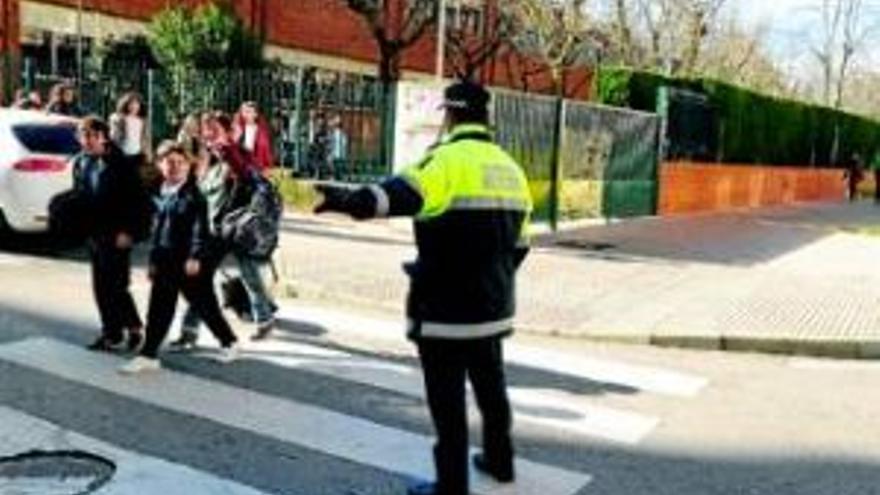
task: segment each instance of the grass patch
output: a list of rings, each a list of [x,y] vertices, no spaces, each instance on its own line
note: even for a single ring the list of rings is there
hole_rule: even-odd
[[[312,181],[303,180],[290,177],[287,171],[278,170],[273,173],[271,180],[278,188],[284,202],[286,208],[298,212],[311,212],[315,205],[317,204],[318,196],[314,189]]]

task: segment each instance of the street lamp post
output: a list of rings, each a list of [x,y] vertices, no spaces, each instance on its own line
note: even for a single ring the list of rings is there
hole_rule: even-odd
[[[447,0],[438,0],[438,24],[437,47],[436,76],[438,80],[442,80],[444,76],[444,65],[446,36],[446,6]]]
[[[83,0],[78,0],[77,5],[77,52],[76,56],[77,62],[77,85],[81,84],[83,73]]]

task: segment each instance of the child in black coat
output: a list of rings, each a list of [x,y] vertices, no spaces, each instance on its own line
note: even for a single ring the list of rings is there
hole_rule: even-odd
[[[153,226],[149,272],[152,283],[147,321],[146,342],[140,354],[120,369],[123,374],[134,374],[144,371],[159,370],[158,350],[167,335],[174,316],[178,296],[181,292],[222,345],[220,360],[224,362],[234,361],[238,355],[237,339],[222,314],[212,285],[213,271],[204,262],[212,257],[207,228],[207,204],[195,184],[191,172],[191,164],[180,144],[165,141],[157,151],[158,167],[163,179]]]
[[[141,201],[145,194],[136,171],[121,159],[121,154],[109,140],[109,128],[105,122],[95,117],[87,117],[79,124],[79,136],[83,151],[72,159],[75,192],[80,200],[83,229],[88,237],[91,254],[93,291],[102,323],[101,335],[88,348],[98,351],[122,350],[126,346],[125,335],[127,329],[129,339],[127,343],[129,351],[136,351],[143,342],[142,323],[130,291],[131,253],[142,217]]]

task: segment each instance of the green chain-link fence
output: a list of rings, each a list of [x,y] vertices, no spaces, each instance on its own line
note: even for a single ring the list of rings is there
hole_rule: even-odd
[[[616,218],[651,215],[656,211],[657,191],[658,135],[660,120],[656,115],[591,104],[570,101],[565,104],[560,189],[560,215],[565,218],[594,217],[612,217]]]
[[[322,70],[310,67],[275,67],[259,70],[169,71],[123,64],[103,70],[86,70],[80,80],[71,70],[52,70],[25,59],[21,72],[22,88],[39,90],[46,98],[52,86],[62,82],[77,85],[80,105],[85,112],[106,116],[114,111],[117,98],[127,91],[136,91],[143,95],[147,105],[153,141],[173,137],[186,114],[197,111],[218,110],[235,113],[243,101],[255,101],[273,131],[277,164],[299,175],[352,180],[370,180],[389,173],[388,160],[382,160],[382,128],[383,102],[381,84],[374,78],[357,74]]]
[[[302,177],[334,178],[351,181],[371,181],[390,173],[390,156],[395,103],[375,78],[308,67],[275,67],[261,70],[169,71],[117,64],[104,71],[87,70],[80,81],[72,74],[54,74],[25,60],[21,78],[23,87],[37,89],[46,95],[51,86],[63,81],[78,85],[81,105],[86,112],[107,116],[114,111],[116,99],[126,91],[136,91],[144,95],[150,117],[153,140],[173,137],[184,117],[191,112],[205,110],[235,112],[243,101],[255,101],[273,130],[277,164]],[[656,115],[504,90],[494,90],[492,112],[498,142],[525,168],[535,203],[535,220],[544,221],[590,217],[622,217],[653,214],[656,210],[659,119]]]
[[[524,169],[528,178],[535,207],[534,219],[555,221],[556,208],[555,189],[559,181],[554,172],[554,151],[555,133],[558,125],[556,100],[551,97],[506,91],[495,91],[493,95],[493,119],[499,144],[509,152]]]
[[[498,142],[522,165],[528,176],[535,205],[535,219],[551,221],[592,217],[625,217],[651,215],[656,213],[659,118],[652,114],[571,101],[563,102],[562,112],[558,111],[556,98],[497,90],[494,95],[494,120]],[[561,132],[560,149],[555,154],[556,132]],[[553,166],[558,154],[559,164]]]

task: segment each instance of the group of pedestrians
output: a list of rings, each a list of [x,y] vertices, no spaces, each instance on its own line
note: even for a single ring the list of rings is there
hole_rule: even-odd
[[[513,332],[516,273],[529,252],[526,230],[532,206],[527,180],[518,164],[494,142],[489,125],[489,93],[477,84],[465,82],[451,85],[444,94],[446,136],[418,162],[382,182],[357,188],[324,183],[316,188],[324,196],[315,213],[339,212],[360,220],[398,216],[414,216],[418,258],[404,267],[411,281],[407,309],[409,332],[421,359],[429,408],[438,437],[434,452],[437,481],[410,486],[408,495],[467,495],[469,491],[469,464],[501,483],[515,482],[512,418],[504,371],[503,340]],[[256,323],[255,340],[270,336],[276,307],[267,293],[260,273],[267,260],[237,246],[238,233],[229,234],[230,220],[239,221],[242,206],[253,204],[265,182],[267,150],[255,104],[245,103],[237,119],[220,112],[200,112],[186,117],[177,139],[160,144],[154,158],[159,174],[150,229],[143,228],[142,185],[134,165],[150,159],[142,132],[148,132],[138,98],[126,94],[109,123],[87,116],[79,128],[83,152],[74,159],[75,186],[88,200],[95,221],[89,230],[95,295],[103,326],[101,335],[90,347],[104,352],[125,348],[136,355],[119,370],[126,375],[161,369],[157,354],[171,327],[180,293],[189,303],[180,338],[170,345],[181,350],[193,347],[202,321],[221,343],[220,361],[231,362],[239,355],[239,342],[221,311],[214,289],[215,274],[228,254],[236,259],[250,300],[250,318]],[[141,320],[129,290],[131,246],[140,239],[150,242],[149,275],[152,284],[145,326]],[[483,418],[483,451],[469,460],[466,384],[470,380]],[[267,216],[257,212],[251,219],[259,220]],[[266,244],[252,238],[248,245]]]
[[[88,348],[98,351],[128,351],[135,356],[119,370],[127,375],[161,368],[157,354],[173,323],[178,295],[183,295],[189,305],[183,320],[180,338],[171,344],[172,350],[191,350],[197,345],[199,328],[203,322],[221,344],[220,361],[232,362],[239,356],[239,343],[220,307],[214,286],[215,275],[229,255],[236,261],[248,299],[249,314],[238,315],[256,325],[255,340],[268,338],[274,328],[277,308],[268,291],[263,275],[269,265],[271,252],[254,254],[254,250],[240,244],[241,229],[250,228],[263,212],[247,215],[258,197],[275,193],[265,175],[271,165],[270,143],[261,132],[255,103],[244,103],[238,119],[219,111],[198,112],[188,116],[176,140],[163,141],[153,154],[150,149],[149,127],[140,95],[131,92],[120,97],[115,113],[106,121],[92,115],[81,120],[78,134],[82,150],[73,160],[74,190],[88,219],[86,229],[91,256],[93,289],[102,325],[101,334]],[[152,284],[145,326],[129,290],[132,247],[138,242],[147,242],[150,249],[148,274]],[[145,183],[143,171],[152,164],[157,170],[155,183]]]
[[[48,94],[48,101],[44,101],[43,97],[39,90],[34,89],[29,91],[22,89],[16,90],[13,99],[11,107],[16,109],[27,110],[44,110],[50,113],[75,117],[82,117],[85,113],[79,104],[75,86],[70,83],[62,82],[51,87]]]

